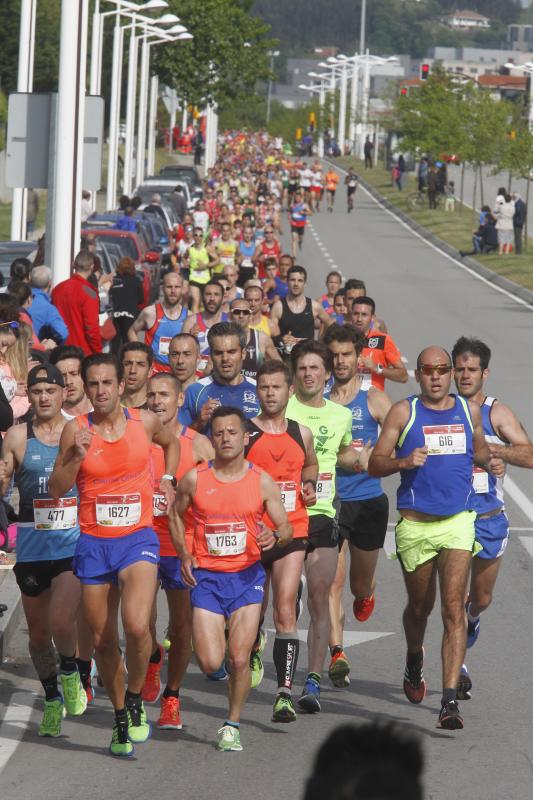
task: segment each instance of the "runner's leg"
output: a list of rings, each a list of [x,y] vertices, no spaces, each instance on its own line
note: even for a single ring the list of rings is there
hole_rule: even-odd
[[[330,630],[330,621],[329,604],[323,601],[329,594],[335,577],[338,558],[338,547],[320,547],[307,554],[305,565],[308,587],[308,608],[311,616],[308,635],[308,672],[321,674],[328,646]]]
[[[121,594],[121,611],[126,641],[126,653],[128,668],[128,690],[133,693],[141,693],[144,682],[148,663],[151,653],[152,644],[149,625],[157,584],[157,565],[144,561],[140,561],[132,564],[119,572],[119,583]]]
[[[444,627],[444,633],[442,647],[443,688],[457,688],[460,671],[465,657],[467,628],[464,601],[472,556],[471,551],[446,549],[440,552],[438,559],[438,568],[441,597],[442,616]]]
[[[255,639],[262,606],[258,603],[241,607],[231,614],[229,621],[228,655],[231,668],[228,687],[229,693],[229,706],[228,721],[239,722],[242,711],[251,688],[249,667],[250,655]]]

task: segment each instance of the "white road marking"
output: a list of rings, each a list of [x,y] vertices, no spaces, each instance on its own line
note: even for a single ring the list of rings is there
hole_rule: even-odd
[[[30,700],[31,696],[28,692],[18,692],[12,695],[10,702],[5,711],[5,714],[0,729],[0,775],[7,763],[16,750],[23,736],[27,729],[28,722],[33,711],[33,705]]]
[[[529,532],[533,532],[533,527],[509,527],[509,531],[511,532],[516,531],[520,531],[525,532],[525,531]]]
[[[504,485],[504,489],[533,524],[533,504],[526,495],[510,477],[506,476]]]
[[[343,636],[343,645],[345,649],[362,643],[387,636],[394,635],[394,632],[373,632],[351,631],[345,630]],[[298,639],[306,644],[308,631],[307,629],[298,629],[297,631]],[[275,629],[267,628],[268,633],[275,634]]]
[[[520,536],[519,539],[521,543],[529,554],[532,559],[533,557],[533,538],[531,537]]]
[[[392,558],[396,553],[395,535],[394,530],[389,530],[386,534],[383,548],[386,555],[388,559],[392,559]],[[395,528],[395,523],[389,523],[389,527],[392,524]]]

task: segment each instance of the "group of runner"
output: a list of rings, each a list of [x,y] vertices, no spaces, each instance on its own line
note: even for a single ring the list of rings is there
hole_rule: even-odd
[[[379,478],[400,472],[396,543],[408,597],[403,617],[407,648],[403,688],[409,702],[420,703],[424,699],[423,640],[439,577],[443,619],[443,692],[437,726],[450,730],[464,725],[457,701],[469,698],[473,683],[465,664],[465,651],[479,636],[480,614],[488,607],[509,533],[501,487],[506,463],[533,468],[533,445],[511,409],[485,394],[491,350],[481,341],[460,337],[450,354],[440,346],[424,347],[417,359],[418,394],[393,405],[384,390],[385,381],[408,382],[402,356],[363,281],[332,271],[326,276],[326,292],[316,300],[306,294],[307,271],[281,250],[280,235],[286,170],[288,214],[293,227],[295,204],[319,210],[300,181],[294,189],[286,159],[265,134],[223,136],[218,162],[206,177],[203,215],[186,219],[176,231],[172,268],[163,278],[161,301],[141,311],[118,360],[106,353],[85,357],[76,347],[60,346],[28,375],[32,422],[11,428],[4,439],[0,483],[5,494],[14,475],[20,497],[16,574],[28,623],[30,655],[46,695],[40,736],[60,736],[63,714],[82,715],[97,691],[94,666],[115,710],[110,753],[126,757],[151,734],[144,703],[161,702],[157,726],[168,731],[182,728],[180,692],[192,654],[210,680],[228,680],[229,709],[217,735],[218,750],[241,751],[240,718],[249,692],[263,680],[266,634],[263,625],[271,593],[275,632],[273,658],[277,682],[271,720],[292,723],[298,712],[320,713],[322,673],[327,662],[329,678],[337,688],[349,686],[350,665],[343,647],[343,589],[348,572],[355,618],[363,624],[374,613],[378,556],[387,532],[390,507]],[[309,615],[308,660],[302,689],[295,703],[292,695],[299,655],[297,624],[305,583]],[[166,642],[157,640],[157,584],[165,591],[168,608]],[[163,692],[160,677],[168,646],[167,682]],[[124,631],[125,653],[120,648],[119,615]]]

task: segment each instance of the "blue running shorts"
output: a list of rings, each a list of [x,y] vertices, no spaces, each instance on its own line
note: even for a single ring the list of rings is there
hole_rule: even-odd
[[[499,514],[483,519],[477,518],[475,522],[475,535],[476,541],[481,545],[482,550],[476,554],[478,558],[490,559],[494,559],[502,556],[508,544],[509,532],[509,528],[508,519],[504,510]]]
[[[159,564],[159,540],[152,528],[142,528],[122,536],[113,538],[103,538],[81,533],[76,548],[73,561],[73,571],[82,584],[117,584],[119,572],[132,564],[141,561],[146,561],[155,565]]]
[[[181,559],[176,556],[161,556],[159,562],[159,579],[163,590],[190,590],[191,587],[185,584],[181,576]]]
[[[231,614],[243,606],[262,603],[264,594],[265,570],[259,562],[243,570],[236,572],[217,572],[200,568],[193,571],[197,584],[191,591],[191,603],[194,608],[202,608],[229,618]]]

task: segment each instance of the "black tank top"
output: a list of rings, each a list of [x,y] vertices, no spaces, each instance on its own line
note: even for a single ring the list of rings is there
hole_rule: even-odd
[[[246,356],[243,362],[241,373],[247,378],[256,379],[258,369],[263,360],[263,355],[259,348],[259,333],[254,329],[250,329],[250,336],[246,348]]]
[[[282,306],[282,314],[279,323],[280,333],[282,336],[290,332],[295,338],[304,339],[314,339],[314,318],[312,308],[312,300],[306,297],[306,304],[304,310],[298,313],[294,313],[288,305],[286,297],[281,300]]]

